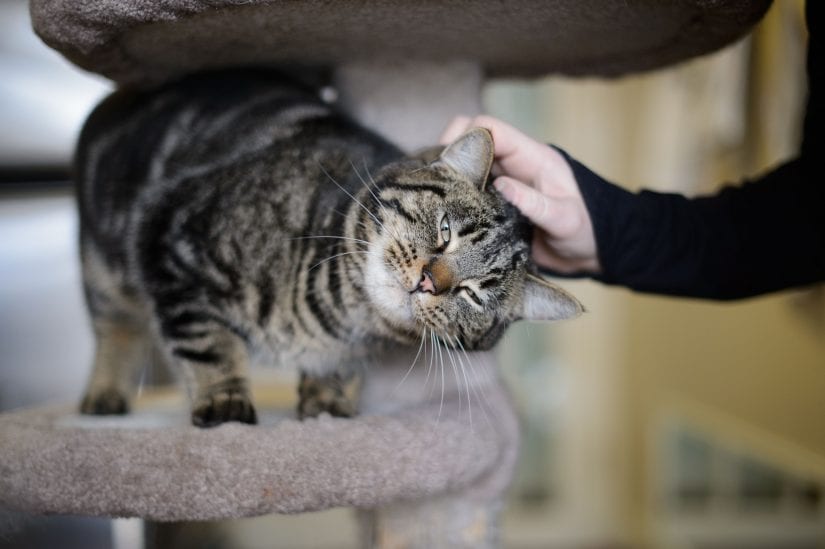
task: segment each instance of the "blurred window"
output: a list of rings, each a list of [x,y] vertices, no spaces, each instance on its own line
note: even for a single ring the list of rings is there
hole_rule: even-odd
[[[81,71],[43,43],[33,32],[29,15],[28,4],[25,0],[4,0],[0,5],[0,110],[0,183],[28,181],[66,179],[77,135],[85,118],[93,107],[111,88],[111,83],[104,79]]]

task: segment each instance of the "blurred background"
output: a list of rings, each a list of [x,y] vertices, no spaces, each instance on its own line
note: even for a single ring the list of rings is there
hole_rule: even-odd
[[[588,281],[560,282],[583,301],[590,311],[580,319],[552,326],[524,325],[513,329],[500,348],[502,368],[523,418],[524,448],[502,533],[505,548],[824,548],[825,538],[825,289],[820,286],[727,304],[646,296]],[[698,195],[756,174],[792,155],[798,146],[805,93],[805,27],[802,1],[778,0],[751,36],[716,54],[656,72],[613,80],[550,78],[532,81],[492,81],[485,87],[485,109],[543,141],[557,143],[606,178],[629,186]],[[0,2],[0,394],[0,410],[79,398],[91,359],[91,337],[82,301],[76,246],[76,218],[68,172],[72,151],[82,120],[110,87],[108,81],[77,71],[32,34],[25,0]],[[0,547],[233,547],[355,548],[358,531],[347,509],[293,517],[264,517],[217,524],[161,525],[79,518],[29,518],[0,537]]]

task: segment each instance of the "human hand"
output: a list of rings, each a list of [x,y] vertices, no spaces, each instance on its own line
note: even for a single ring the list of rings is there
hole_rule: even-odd
[[[441,135],[441,143],[450,143],[472,127],[484,127],[492,133],[495,149],[495,161],[493,167],[494,185],[504,198],[516,206],[535,226],[531,256],[537,265],[562,273],[586,272],[599,274],[600,270],[592,222],[569,164],[558,151],[529,137],[506,123],[490,116],[478,116],[474,118],[456,116]]]

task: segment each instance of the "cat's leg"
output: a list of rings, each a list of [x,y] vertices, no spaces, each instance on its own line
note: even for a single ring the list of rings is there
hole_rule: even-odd
[[[299,398],[297,409],[299,418],[316,417],[324,412],[336,417],[351,417],[356,416],[361,385],[361,375],[354,371],[337,371],[329,374],[320,375],[301,372],[298,390]]]
[[[146,363],[150,346],[145,313],[125,283],[124,273],[106,262],[94,244],[84,238],[81,242],[84,291],[95,337],[95,351],[92,372],[80,408],[81,413],[98,415],[124,414],[129,411],[131,398],[135,388],[139,373]]]
[[[246,340],[213,317],[189,312],[166,318],[162,323],[162,340],[168,362],[184,375],[191,402],[191,419],[194,426],[209,427],[232,421],[253,424],[257,423],[257,415],[252,403],[247,375],[248,353]]]
[[[146,333],[142,325],[127,317],[94,318],[94,328],[96,343],[93,370],[79,410],[86,414],[103,415],[128,413],[139,371],[146,363],[148,347]]]

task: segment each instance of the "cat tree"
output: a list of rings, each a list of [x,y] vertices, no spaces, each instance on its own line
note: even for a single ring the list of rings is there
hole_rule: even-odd
[[[492,354],[478,354],[474,374],[468,379],[475,415],[470,426],[465,379],[459,385],[448,370],[444,403],[420,363],[398,391],[393,391],[413,359],[414,349],[382,358],[380,368],[372,367],[360,417],[348,420],[325,417],[297,423],[287,411],[261,410],[261,426],[230,424],[203,431],[188,425],[185,410],[140,404],[135,414],[122,418],[83,418],[67,406],[27,410],[0,415],[0,507],[25,512],[144,518],[162,521],[223,519],[274,513],[295,513],[348,505],[364,510],[364,544],[379,547],[496,547],[497,520],[517,455],[519,424],[497,375]],[[548,74],[612,76],[664,66],[721,48],[744,35],[766,10],[771,0],[687,0],[679,2],[604,0],[405,2],[399,0],[351,2],[256,0],[30,0],[34,27],[43,40],[76,64],[125,85],[144,86],[197,69],[244,65],[324,67],[330,69],[341,108],[408,150],[434,143],[451,115],[480,113],[482,81],[491,76],[531,77]]]

